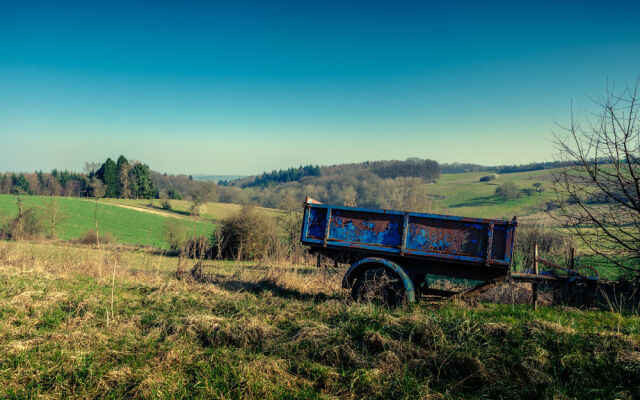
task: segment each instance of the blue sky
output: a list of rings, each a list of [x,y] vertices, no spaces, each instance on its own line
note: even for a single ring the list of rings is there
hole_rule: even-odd
[[[591,107],[587,96],[603,95],[607,80],[632,85],[640,73],[640,2],[420,2],[209,2],[0,2],[0,172],[60,168],[80,171],[84,162],[122,155],[147,162],[155,170],[177,173],[248,174],[300,164],[329,164],[380,159],[430,158],[443,162],[472,162],[484,164],[506,164],[553,160],[555,151],[550,134],[558,129],[554,121],[567,122],[571,101],[578,110]]]

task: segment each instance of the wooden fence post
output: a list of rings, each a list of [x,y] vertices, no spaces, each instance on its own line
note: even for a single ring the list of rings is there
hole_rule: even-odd
[[[575,271],[575,248],[571,247],[570,252],[570,269],[571,271]]]

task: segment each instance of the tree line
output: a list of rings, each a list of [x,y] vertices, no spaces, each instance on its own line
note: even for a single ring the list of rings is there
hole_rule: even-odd
[[[446,163],[441,165],[441,170],[443,174],[463,173],[474,172],[485,172],[485,171],[501,173],[508,173],[525,172],[549,169],[561,168],[570,166],[575,162],[571,161],[555,161],[551,162],[534,162],[526,164],[511,165],[486,166],[470,163]]]
[[[412,177],[424,179],[428,183],[435,183],[440,178],[441,172],[440,165],[435,161],[427,159],[411,158],[404,161],[395,160],[387,161],[377,161],[371,162],[371,171],[382,178],[394,179],[400,177]]]
[[[67,171],[59,171],[55,169],[48,173],[40,171],[32,173],[6,173],[0,174],[0,193],[5,194],[14,194],[18,193],[23,194],[54,196],[73,196],[78,197],[86,195],[90,182],[87,176],[83,174]]]
[[[135,161],[130,163],[124,156],[120,156],[115,163],[110,157],[103,163],[85,163],[85,173],[54,170],[48,173],[41,171],[37,171],[33,173],[8,173],[0,174],[0,194],[23,194],[53,196],[90,197],[96,196],[100,197],[119,198],[152,199],[159,196],[159,192],[151,177],[151,172],[148,165]]]
[[[265,187],[276,184],[297,181],[304,177],[317,177],[321,176],[321,171],[319,166],[308,165],[295,168],[294,167],[283,170],[273,170],[272,172],[266,173],[247,179],[241,179],[241,183],[240,186],[244,188],[251,187]],[[224,186],[229,186],[231,182],[224,180],[219,182],[219,185]]]

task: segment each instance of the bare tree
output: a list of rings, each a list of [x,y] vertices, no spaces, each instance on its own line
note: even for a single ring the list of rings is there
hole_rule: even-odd
[[[192,203],[190,210],[192,215],[196,217],[200,215],[202,205],[210,201],[214,197],[216,189],[215,183],[211,182],[203,182],[190,191],[189,195],[191,199]]]
[[[350,207],[356,207],[357,203],[356,204],[357,192],[353,187],[349,185],[343,189],[344,201],[344,205]]]
[[[639,79],[634,86],[620,90],[608,84],[606,94],[602,99],[593,99],[598,109],[594,112],[587,112],[579,121],[572,112],[570,125],[563,128],[565,134],[555,134],[555,141],[567,166],[555,178],[555,188],[560,206],[557,216],[566,227],[596,253],[623,269],[639,272],[640,250],[640,130],[638,111],[638,101]]]
[[[102,164],[98,162],[90,162],[86,161],[83,167],[84,172],[88,175],[92,175],[100,168]]]
[[[66,218],[63,213],[61,209],[58,201],[58,197],[53,197],[49,203],[47,209],[47,218],[49,223],[49,227],[48,238],[55,238],[55,231],[58,225],[63,222]]]
[[[94,214],[96,235],[96,242],[98,250],[100,249],[99,243],[98,216],[98,203],[99,199],[105,195],[105,190],[104,186],[100,180],[94,177],[90,185],[95,202]]]
[[[422,212],[432,212],[434,208],[434,199],[426,191],[424,182],[418,178],[405,178],[401,177],[393,180],[390,186],[386,187],[383,193],[383,200],[381,205],[385,208],[405,211]]]
[[[131,182],[129,174],[131,168],[129,163],[123,163],[118,171],[118,178],[120,190],[120,197],[126,199],[131,198]]]

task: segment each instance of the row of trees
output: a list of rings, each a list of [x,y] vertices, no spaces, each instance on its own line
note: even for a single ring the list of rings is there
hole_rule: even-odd
[[[241,187],[245,188],[248,187],[264,187],[276,184],[297,181],[304,177],[317,177],[321,176],[321,171],[319,166],[307,165],[305,166],[300,166],[296,168],[290,168],[283,170],[275,170],[269,173],[264,173],[248,181],[242,179]],[[224,186],[230,185],[228,181],[221,181],[220,184]]]
[[[371,163],[371,171],[382,178],[386,178],[411,177],[424,179],[427,183],[435,183],[440,177],[441,173],[441,169],[438,163],[432,160],[416,158],[410,158],[404,161],[393,160],[389,161],[376,161]]]
[[[560,168],[572,165],[574,161],[563,160],[565,161],[535,162],[526,164],[512,165],[486,166],[469,163],[452,163],[442,164],[441,167],[442,173],[448,174],[453,173],[483,172],[485,171],[489,172],[506,173],[524,172]]]
[[[98,179],[102,184],[104,188],[104,197],[113,198],[121,198],[150,199],[158,197],[158,191],[154,183],[151,178],[151,171],[148,165],[136,161],[130,163],[122,154],[115,163],[110,157],[103,163],[97,171],[89,171],[88,179],[93,180]],[[89,170],[94,166],[89,165]]]
[[[0,194],[23,194],[53,196],[66,196],[77,197],[94,196],[97,186],[103,192],[100,197],[121,198],[140,198],[149,199],[158,197],[160,194],[151,177],[151,172],[148,166],[139,162],[129,162],[124,156],[120,156],[115,163],[110,157],[103,163],[85,163],[85,174],[54,169],[49,173],[39,171],[32,173],[8,173],[0,174]],[[179,195],[170,190],[174,197]]]
[[[82,174],[66,171],[53,170],[49,174],[41,171],[33,173],[22,173],[18,174],[12,173],[0,174],[0,193],[5,194],[12,194],[19,193],[35,195],[56,196],[84,196],[89,186],[89,180],[87,176]]]

